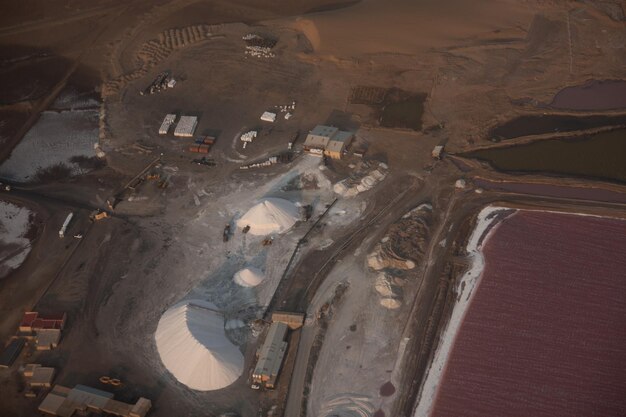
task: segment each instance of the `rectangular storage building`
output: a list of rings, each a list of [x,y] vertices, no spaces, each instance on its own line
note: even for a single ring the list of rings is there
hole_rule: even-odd
[[[260,118],[262,121],[271,122],[275,122],[276,116],[276,114],[271,112],[266,112],[268,111],[264,112]]]
[[[197,117],[193,116],[181,116],[181,117],[174,131],[174,135],[178,137],[192,137],[194,133],[197,126]]]
[[[164,119],[159,129],[159,134],[163,135],[167,134],[169,130],[171,125],[175,123],[176,118],[176,114],[167,114]]]
[[[0,368],[6,368],[10,367],[17,358],[21,352],[25,344],[25,340],[22,338],[13,338],[10,342],[2,351],[0,354]]]
[[[286,324],[281,322],[273,322],[270,326],[264,342],[259,351],[257,363],[252,376],[254,384],[264,385],[268,389],[274,389],[287,347],[287,343],[285,340],[288,328]]]

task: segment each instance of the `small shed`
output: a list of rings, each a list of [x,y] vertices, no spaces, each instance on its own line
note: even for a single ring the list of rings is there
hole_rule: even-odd
[[[143,417],[147,414],[150,409],[152,405],[151,401],[149,399],[141,397],[131,409],[128,417]]]
[[[276,114],[271,112],[267,112],[267,111],[263,113],[260,118],[262,121],[271,122],[275,122],[276,118]]]
[[[444,147],[443,145],[439,145],[435,146],[431,154],[432,158],[437,159],[439,159],[438,160],[442,158]]]
[[[181,117],[175,129],[174,135],[178,137],[193,137],[194,133],[197,126],[197,117],[193,116],[181,116]]]

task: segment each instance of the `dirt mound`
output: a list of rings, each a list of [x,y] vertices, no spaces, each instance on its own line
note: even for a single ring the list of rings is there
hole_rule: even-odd
[[[299,18],[295,22],[297,31],[298,29],[306,39],[307,45],[311,47],[313,51],[319,50],[321,44],[321,40],[319,32],[316,25],[312,20]]]
[[[402,304],[401,300],[397,298],[388,297],[386,298],[382,298],[380,301],[380,305],[388,309],[393,310],[398,309]]]
[[[388,233],[376,247],[375,251],[368,256],[368,263],[369,267],[375,270],[381,270],[386,268],[405,269],[412,269],[422,261],[427,245],[429,239],[430,225],[432,215],[430,206],[424,204],[406,214],[402,219],[390,226]]]

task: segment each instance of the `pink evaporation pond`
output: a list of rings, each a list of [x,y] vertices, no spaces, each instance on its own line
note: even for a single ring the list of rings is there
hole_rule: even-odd
[[[502,221],[482,248],[486,264],[480,284],[472,300],[455,341],[431,414],[437,417],[476,417],[491,416],[514,417],[617,416],[626,414],[626,221],[613,219],[555,213],[521,211]]]

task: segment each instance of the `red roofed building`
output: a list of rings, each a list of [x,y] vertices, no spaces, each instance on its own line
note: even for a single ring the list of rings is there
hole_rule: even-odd
[[[64,328],[67,316],[66,313],[58,313],[42,315],[37,312],[25,312],[19,327],[20,332],[30,333],[37,330],[44,329],[56,329],[61,330]]]

